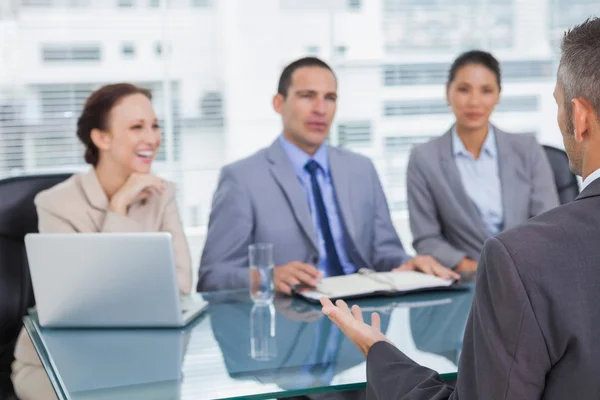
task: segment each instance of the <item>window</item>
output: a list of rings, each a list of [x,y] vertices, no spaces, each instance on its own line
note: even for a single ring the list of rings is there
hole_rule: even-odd
[[[359,10],[361,7],[362,0],[347,0],[347,5],[350,10]]]
[[[59,45],[49,44],[42,47],[42,55],[43,61],[49,63],[56,62],[75,61],[79,62],[90,61],[99,61],[101,58],[101,50],[99,45],[73,44],[75,45]]]
[[[416,116],[425,115],[448,114],[452,112],[444,99],[427,99],[425,100],[399,100],[385,101],[383,104],[383,116],[387,117],[394,116]],[[495,112],[530,112],[539,110],[539,100],[537,96],[507,96],[501,95],[499,105],[495,108]]]
[[[446,81],[450,63],[431,63],[429,64],[389,64],[383,66],[383,83],[385,86],[418,85],[423,85],[444,84]]]
[[[312,45],[314,46],[307,46],[306,48],[306,52],[311,55],[318,55],[320,50],[319,47],[320,46],[316,46]]]
[[[20,2],[22,7],[51,7],[53,2],[53,0],[21,0]]]
[[[216,126],[221,127],[224,125],[223,104],[223,100],[221,94],[217,92],[206,92],[202,98],[200,103],[201,119],[203,124],[211,126]]]
[[[379,172],[393,214],[406,212],[405,175],[411,147],[447,130],[453,118],[443,96],[450,64],[461,51],[481,47],[500,57],[505,90],[495,111],[500,130],[538,132],[540,143],[560,145],[560,133],[554,122],[556,109],[551,97],[559,54],[558,41],[565,29],[598,12],[598,0],[382,0],[374,5],[364,0],[284,0],[256,2],[234,1],[224,9],[211,0],[167,0],[168,14],[163,16],[162,0],[0,0],[1,9],[19,10],[0,22],[0,179],[16,175],[85,169],[82,147],[75,135],[77,119],[88,93],[105,83],[129,80],[152,90],[154,108],[160,121],[163,140],[154,170],[177,185],[181,217],[187,231],[204,232],[221,167],[251,154],[270,143],[281,129],[281,120],[269,103],[283,65],[306,54],[318,55],[331,64],[339,81],[339,99],[331,141],[370,157]],[[192,255],[198,257],[201,250],[192,247]],[[203,242],[193,237],[190,244]]]
[[[335,50],[336,55],[344,57],[343,56],[346,54],[347,50],[347,46],[337,46],[336,45]]]
[[[135,56],[135,46],[133,43],[129,42],[127,43],[122,44],[121,51],[122,55],[127,58],[131,58]]]
[[[401,53],[406,50],[425,52],[433,50],[454,53],[471,48],[485,48],[498,49],[511,48],[514,44],[515,0],[492,0],[488,1],[472,0],[383,0],[383,27],[385,42],[385,49],[391,53]]]
[[[211,0],[191,0],[191,6],[197,8],[203,8],[210,7],[211,5]]]
[[[349,148],[368,145],[371,143],[371,125],[370,121],[349,121],[338,124],[338,142],[340,147],[345,147]]]
[[[501,96],[500,101],[495,110],[497,112],[528,112],[539,111],[539,100],[538,96]]]
[[[446,114],[451,111],[445,101],[441,100],[412,100],[410,101],[386,101],[383,105],[383,116],[406,116],[423,115],[442,114]]]
[[[450,62],[446,63],[412,64],[387,64],[383,66],[383,85],[388,86],[436,85],[444,84],[447,82],[449,70],[451,66]],[[515,61],[501,62],[502,82],[517,82],[554,79],[556,72],[552,60],[537,61],[525,60],[523,61]]]
[[[126,8],[130,8],[135,6],[134,0],[118,0],[118,7]]]
[[[385,167],[384,178],[387,185],[386,190],[386,194],[391,211],[402,211],[407,209],[406,192],[406,169],[412,148],[417,145],[432,140],[434,136],[413,135],[411,136],[393,136],[384,138],[384,163]]]

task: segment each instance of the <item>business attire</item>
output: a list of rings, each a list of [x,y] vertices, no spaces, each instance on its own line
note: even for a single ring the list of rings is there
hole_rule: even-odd
[[[456,387],[446,386],[435,372],[416,364],[390,344],[379,342],[372,347],[367,357],[368,395],[370,399],[547,399],[600,399],[600,347],[597,334],[600,330],[600,309],[598,305],[598,284],[600,277],[597,261],[600,257],[600,213],[600,180],[586,181],[586,187],[574,201],[537,216],[518,227],[504,232],[486,242],[480,261],[474,300],[466,328]]]
[[[506,133],[490,125],[489,131],[477,160],[465,148],[454,128],[442,136],[412,149],[407,170],[407,192],[410,223],[413,236],[413,245],[418,254],[431,255],[444,265],[455,268],[465,257],[478,261],[485,240],[504,230],[517,226],[528,219],[559,205],[558,197],[550,165],[541,147],[533,136]]]
[[[280,136],[271,146],[247,158],[224,167],[221,172],[217,189],[214,195],[207,236],[199,270],[198,292],[249,287],[248,245],[261,242],[273,243],[275,266],[297,261],[315,265],[327,276],[351,273],[361,268],[370,268],[380,271],[388,271],[399,266],[409,259],[393,226],[382,187],[373,163],[366,157],[341,149],[324,145],[311,157]]]
[[[94,168],[87,173],[74,175],[65,181],[47,190],[40,192],[34,200],[38,216],[38,225],[40,233],[113,232],[168,232],[172,235],[179,290],[183,293],[190,293],[192,281],[190,253],[179,215],[175,195],[175,186],[167,182],[165,192],[160,196],[153,195],[146,199],[134,203],[129,207],[126,217],[109,211],[109,202],[98,180]],[[40,366],[38,357],[26,332],[22,330],[16,344],[12,378],[17,395],[22,399],[35,398],[36,390],[47,386],[45,374],[38,376],[44,378],[36,381],[30,379],[33,371]]]

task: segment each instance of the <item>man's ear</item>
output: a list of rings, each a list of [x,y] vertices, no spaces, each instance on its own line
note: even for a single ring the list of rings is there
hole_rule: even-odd
[[[111,141],[111,136],[109,132],[103,131],[99,129],[93,129],[90,134],[92,141],[97,148],[101,150],[106,150],[110,149]]]
[[[581,98],[576,98],[572,100],[573,113],[572,111],[573,124],[575,132],[574,133],[575,139],[577,143],[581,143],[584,139],[588,132],[590,125],[590,118],[595,118],[593,108],[589,102],[585,99]]]
[[[285,100],[285,99],[283,95],[278,93],[273,98],[273,107],[276,112],[281,115],[283,114],[283,107]]]

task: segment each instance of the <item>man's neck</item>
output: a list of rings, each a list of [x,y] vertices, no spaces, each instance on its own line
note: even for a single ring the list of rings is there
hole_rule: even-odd
[[[288,141],[307,154],[312,157],[316,153],[320,146],[316,147],[308,145],[297,140],[295,140],[293,136],[285,132],[285,129],[282,136]]]

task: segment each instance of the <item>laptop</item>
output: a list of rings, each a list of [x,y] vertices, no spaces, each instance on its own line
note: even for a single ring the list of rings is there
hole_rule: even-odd
[[[185,298],[180,298],[176,275],[171,234],[160,232],[156,233],[95,233],[29,234],[24,237],[40,326],[46,327],[105,327],[109,328],[158,327],[183,327],[203,311],[209,304],[196,294]]]

